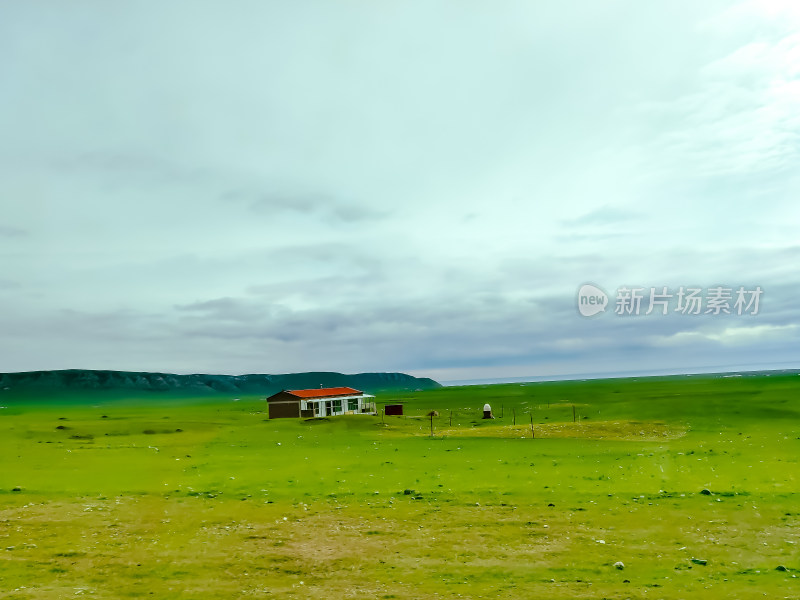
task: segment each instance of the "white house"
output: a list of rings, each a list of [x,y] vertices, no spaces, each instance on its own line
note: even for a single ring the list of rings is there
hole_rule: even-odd
[[[328,388],[295,390],[284,390],[267,398],[269,410],[269,418],[300,418],[322,417],[349,414],[376,414],[376,406],[373,400],[374,396],[349,387]]]

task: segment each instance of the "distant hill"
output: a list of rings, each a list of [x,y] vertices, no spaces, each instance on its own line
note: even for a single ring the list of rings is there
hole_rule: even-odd
[[[440,384],[430,378],[418,378],[402,373],[373,373],[345,374],[333,372],[314,372],[272,375],[268,374],[226,375],[193,374],[187,375],[160,373],[98,370],[55,370],[9,373],[0,374],[0,399],[5,394],[13,393],[60,392],[68,393],[92,391],[141,392],[175,392],[200,395],[213,394],[268,395],[286,389],[301,389],[325,387],[346,386],[369,392],[396,390],[411,390],[439,388]]]

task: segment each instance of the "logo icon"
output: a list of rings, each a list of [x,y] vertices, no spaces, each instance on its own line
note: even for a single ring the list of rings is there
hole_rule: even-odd
[[[608,304],[608,296],[604,290],[592,284],[586,283],[579,288],[577,298],[578,310],[582,316],[587,317],[594,316],[601,312],[605,311]]]

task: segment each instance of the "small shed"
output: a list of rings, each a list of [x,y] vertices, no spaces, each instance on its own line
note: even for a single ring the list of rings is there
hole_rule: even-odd
[[[403,404],[397,403],[395,404],[386,404],[384,407],[384,414],[387,416],[401,416],[404,414],[403,409]]]

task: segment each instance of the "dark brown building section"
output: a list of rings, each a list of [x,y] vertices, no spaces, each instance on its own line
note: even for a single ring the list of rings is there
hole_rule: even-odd
[[[292,401],[273,401],[269,402],[269,418],[300,418],[300,402],[298,398]]]
[[[387,404],[384,408],[386,416],[403,416],[403,404]]]
[[[297,397],[284,391],[282,391],[268,398],[269,418],[300,418],[300,399]]]

